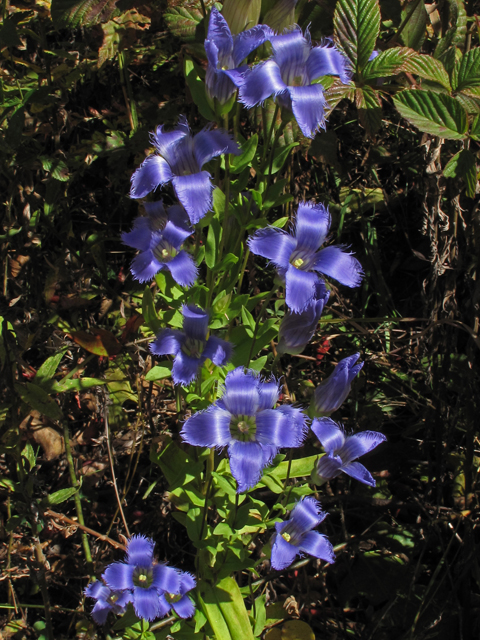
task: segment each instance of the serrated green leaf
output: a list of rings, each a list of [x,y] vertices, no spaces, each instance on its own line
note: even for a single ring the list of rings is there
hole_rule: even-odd
[[[401,19],[404,26],[400,36],[402,41],[405,46],[410,47],[415,50],[419,50],[425,38],[427,22],[427,15],[424,0],[415,0],[405,4],[401,14]]]
[[[456,75],[456,91],[463,91],[470,88],[480,86],[480,47],[475,47],[464,54],[464,55],[458,67]]]
[[[474,140],[479,141],[480,141],[480,115],[478,115],[473,119],[470,131],[470,135]]]
[[[78,488],[70,487],[72,488],[68,488],[62,489],[53,493],[47,496],[47,501],[49,505],[56,505],[61,503],[65,501],[74,495],[78,490]]]
[[[399,73],[404,70],[405,63],[411,58],[417,55],[413,49],[406,47],[396,47],[382,52],[372,60],[366,63],[362,76],[366,80],[370,80],[380,78],[385,78]]]
[[[355,94],[356,86],[354,82],[349,82],[348,84],[344,84],[338,79],[325,93],[325,97],[328,105],[325,111],[325,116],[328,117],[329,115],[342,99],[347,99],[352,102],[355,100]]]
[[[361,125],[365,128],[368,133],[372,135],[378,131],[381,125],[382,117],[382,112],[380,100],[378,94],[373,88],[368,85],[364,85],[363,87],[357,87],[356,94],[356,104]]]
[[[461,105],[453,98],[444,94],[438,94],[431,91],[413,90],[405,90],[394,97],[395,106],[403,117],[424,132],[444,138],[456,140],[464,139],[468,127],[467,114]]]
[[[447,72],[441,61],[436,59],[431,56],[422,54],[415,53],[415,55],[407,59],[403,66],[402,71],[414,74],[420,76],[420,77],[440,84],[448,90],[451,90],[450,80]]]
[[[450,178],[462,178],[466,184],[466,193],[468,197],[473,198],[475,197],[477,181],[477,170],[475,157],[471,151],[467,149],[463,149],[450,159],[443,171],[444,176]]]
[[[379,6],[377,0],[338,0],[335,10],[334,19],[334,38],[336,43],[345,53],[352,63],[357,73],[361,73],[374,49],[380,29],[380,22],[381,18]]]
[[[197,6],[176,6],[165,9],[164,18],[168,28],[173,35],[187,42],[194,41],[197,29],[204,18],[201,11]],[[203,38],[206,36],[203,33]]]
[[[51,5],[51,14],[54,24],[57,29],[66,27],[71,28],[75,28],[81,26],[90,26],[108,21],[115,14],[117,0],[52,0]]]
[[[241,145],[241,155],[234,156],[230,164],[230,169],[232,173],[237,174],[244,170],[243,169],[247,167],[254,157],[258,144],[258,135],[254,134],[246,141]]]

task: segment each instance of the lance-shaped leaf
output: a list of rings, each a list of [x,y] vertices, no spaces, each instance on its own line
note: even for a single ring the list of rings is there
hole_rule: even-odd
[[[366,130],[371,135],[378,131],[381,125],[382,114],[381,103],[377,92],[372,87],[365,85],[362,87],[357,87],[356,92],[356,106],[358,110],[359,120],[361,124]]]
[[[345,52],[358,74],[365,67],[374,49],[379,32],[381,19],[379,6],[377,0],[339,0],[336,6],[334,17],[334,37],[336,45]]]
[[[427,55],[415,53],[414,57],[410,57],[404,62],[402,71],[414,74],[424,79],[435,82],[443,86],[449,91],[451,90],[450,80],[447,72],[441,61]]]
[[[468,125],[466,110],[453,98],[444,94],[438,94],[431,91],[407,90],[395,95],[394,102],[396,107],[402,116],[422,131],[443,138],[456,140],[465,139]]]
[[[425,37],[427,21],[427,16],[424,0],[414,0],[405,4],[401,14],[403,28],[401,32],[401,39],[404,45],[412,48],[416,50],[420,49]]]
[[[452,178],[463,178],[466,184],[466,193],[468,197],[475,198],[477,179],[477,173],[475,157],[469,149],[463,149],[454,156],[447,164],[443,172],[445,177]]]
[[[383,78],[397,74],[404,70],[404,66],[408,60],[416,55],[413,49],[406,47],[396,47],[382,52],[372,60],[367,63],[363,71],[363,75],[364,79],[369,80],[379,78]]]

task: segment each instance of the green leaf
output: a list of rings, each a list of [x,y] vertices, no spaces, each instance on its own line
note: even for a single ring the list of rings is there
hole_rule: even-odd
[[[187,83],[191,93],[193,100],[197,106],[202,116],[209,121],[215,120],[215,115],[210,106],[207,99],[206,90],[204,81],[200,78],[196,68],[193,62],[190,58],[186,57],[184,61],[184,71]]]
[[[356,86],[354,82],[350,82],[347,84],[343,84],[339,79],[325,92],[325,96],[328,106],[324,113],[327,118],[328,116],[342,99],[347,99],[352,102],[355,100],[355,96]]]
[[[154,302],[150,287],[147,285],[145,288],[142,299],[142,315],[148,328],[155,334],[159,332],[162,327],[162,325],[158,317],[155,309]]]
[[[165,362],[160,365],[155,366],[150,369],[146,375],[144,380],[151,381],[155,381],[162,380],[171,376],[172,363],[168,362]]]
[[[469,198],[474,198],[476,193],[477,177],[476,159],[472,152],[467,149],[463,149],[450,159],[443,171],[444,176],[450,178],[461,178],[465,180],[466,186],[466,193]]]
[[[25,110],[22,106],[15,111],[8,121],[8,128],[5,134],[5,141],[11,148],[15,149],[19,146],[21,141],[25,122]]]
[[[72,487],[68,488],[62,489],[51,494],[47,496],[47,501],[49,505],[56,505],[61,503],[65,501],[74,495],[78,490],[78,488]]]
[[[427,15],[424,0],[415,0],[405,4],[401,14],[401,19],[404,26],[400,36],[402,41],[405,46],[410,47],[415,50],[419,50],[424,41],[427,23]]]
[[[186,525],[187,533],[189,537],[192,542],[196,542],[200,541],[203,518],[203,510],[199,507],[195,507],[189,509],[186,516]]]
[[[220,224],[217,218],[213,218],[209,226],[208,231],[207,238],[205,246],[205,261],[207,266],[211,269],[216,265],[217,259],[218,249],[220,241],[220,235],[221,233]]]
[[[447,72],[441,61],[436,59],[429,55],[420,54],[416,53],[413,57],[409,57],[404,63],[402,71],[414,74],[419,76],[422,78],[435,82],[443,86],[449,91],[451,90],[450,80]]]
[[[277,202],[281,195],[283,190],[287,183],[287,179],[282,179],[277,181],[272,185],[271,185],[263,195],[263,209],[266,210],[275,206],[277,206]]]
[[[206,581],[200,581],[197,587],[197,594],[200,606],[208,621],[213,631],[215,638],[223,640],[233,640],[221,609],[216,595],[216,591]]]
[[[335,10],[334,19],[334,38],[336,43],[345,53],[352,63],[357,73],[361,72],[367,63],[375,47],[380,28],[381,19],[379,6],[377,0],[338,0]]]
[[[250,337],[252,337],[255,329],[255,321],[252,315],[248,310],[246,307],[242,307],[242,312],[241,310],[242,318],[242,322],[246,330],[248,328],[250,331],[247,330],[247,334],[248,333]]]
[[[443,138],[455,140],[465,139],[468,126],[467,115],[465,111],[454,98],[444,94],[438,94],[431,91],[413,90],[405,90],[394,97],[394,104],[402,116],[422,131]]]
[[[63,414],[56,402],[51,398],[43,388],[33,383],[26,383],[25,385],[15,384],[15,389],[24,402],[34,409],[53,420],[58,420],[62,418]]]
[[[79,391],[94,387],[95,386],[101,386],[106,384],[106,380],[95,378],[84,377],[79,379],[70,379],[57,381],[53,381],[49,390],[55,393],[63,393],[73,391]]]
[[[232,640],[254,640],[252,628],[248,616],[244,601],[237,583],[233,577],[226,577],[221,580],[215,588],[216,595],[219,605],[221,611],[228,627]]]
[[[23,19],[23,12],[19,12],[6,16],[0,29],[0,42],[3,46],[12,47],[17,47],[22,45],[22,41],[18,35],[17,30],[18,23]]]
[[[201,472],[203,465],[202,461],[196,462],[190,459],[185,452],[176,445],[170,438],[166,437],[164,441],[164,446],[159,453],[152,447],[150,454],[150,460],[161,468],[172,490],[174,487],[184,485],[196,479]]]
[[[39,368],[35,377],[35,383],[41,385],[46,382],[50,381],[53,377],[56,371],[65,352],[62,350],[57,353],[46,360]]]
[[[382,114],[382,110],[380,100],[378,94],[373,88],[368,85],[364,85],[363,87],[357,87],[356,94],[356,105],[358,110],[359,120],[361,124],[371,136],[381,128]]]
[[[27,460],[29,467],[28,471],[30,471],[34,468],[36,463],[36,459],[34,451],[32,445],[28,442],[27,442],[21,454],[23,458]]]
[[[263,369],[267,361],[268,357],[267,355],[266,355],[250,362],[249,368],[259,372]]]
[[[241,155],[235,156],[232,160],[230,165],[230,169],[232,173],[236,174],[241,173],[245,167],[247,167],[254,157],[258,144],[258,135],[254,134],[246,141],[241,145]]]
[[[456,91],[463,91],[467,89],[480,86],[480,47],[475,47],[464,54],[458,69],[456,76]]]
[[[55,27],[58,29],[66,27],[71,28],[76,28],[82,26],[89,26],[100,23],[107,22],[113,16],[116,9],[117,0],[52,0],[51,5],[51,14]]]
[[[406,47],[396,47],[382,52],[375,58],[366,64],[362,75],[365,80],[370,80],[378,78],[385,78],[399,73],[404,70],[405,63],[416,54],[413,49]]]
[[[197,31],[203,19],[203,16],[200,9],[195,6],[169,6],[163,15],[168,28],[173,35],[187,42],[194,41]],[[201,40],[205,39],[205,34],[201,33]]]
[[[265,175],[273,175],[280,171],[292,149],[300,145],[298,142],[295,142],[290,144],[283,147],[280,147],[275,150],[272,165],[272,170],[270,174],[270,167],[265,169]]]
[[[473,119],[471,127],[470,134],[470,135],[474,140],[479,141],[480,141],[480,115],[478,115]]]

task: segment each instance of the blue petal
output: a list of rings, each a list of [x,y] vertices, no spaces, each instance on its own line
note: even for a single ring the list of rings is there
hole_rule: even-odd
[[[131,247],[141,251],[147,251],[150,247],[152,236],[155,232],[153,232],[150,225],[150,221],[148,217],[139,217],[135,219],[133,229],[129,232],[122,233],[121,238],[123,243]]]
[[[229,342],[221,339],[215,336],[210,336],[202,354],[203,358],[209,358],[216,366],[224,366],[231,358],[233,350],[233,345]]]
[[[295,231],[295,235],[297,242],[297,250],[303,250],[301,249],[316,251],[323,243],[330,228],[331,220],[328,208],[321,204],[315,204],[312,200],[304,203],[299,204],[296,218]]]
[[[131,178],[131,186],[130,197],[138,199],[145,196],[160,186],[171,181],[173,176],[168,162],[163,158],[155,154],[150,154],[133,174]]]
[[[132,601],[132,593],[129,591],[122,592],[115,592],[118,598],[115,602],[113,608],[116,613],[123,613],[125,608],[128,603]]]
[[[293,84],[295,78],[304,74],[305,70],[305,64],[311,49],[311,43],[303,34],[301,29],[298,26],[287,32],[281,35],[270,38],[274,53],[274,59],[280,68],[283,80],[288,85]]]
[[[266,25],[258,25],[246,31],[240,33],[235,37],[233,47],[233,58],[235,67],[239,67],[245,58],[253,51],[264,43],[269,37],[273,35],[273,31]]]
[[[339,76],[342,82],[346,84],[350,81],[352,75],[348,60],[335,46],[331,45],[314,47],[311,51],[306,63],[307,74],[310,82],[322,76],[329,75]]]
[[[137,255],[132,262],[130,270],[134,278],[135,279],[142,283],[151,281],[153,278],[165,265],[159,262],[153,255],[152,251],[148,250]]]
[[[251,108],[263,102],[272,95],[276,95],[286,91],[287,86],[282,79],[280,68],[274,60],[269,60],[259,64],[244,76],[244,82],[240,88],[239,93],[240,100],[247,108]]]
[[[230,134],[221,129],[212,130],[204,129],[197,134],[194,138],[194,153],[200,169],[206,163],[215,157],[224,154],[233,154],[238,155],[240,152],[239,145],[235,142]]]
[[[276,534],[272,549],[271,558],[271,565],[273,569],[280,571],[290,566],[293,562],[299,551],[296,547],[289,543],[280,535]]]
[[[167,159],[167,160],[171,165],[174,158],[174,152],[172,155],[172,152],[179,141],[188,136],[190,132],[187,119],[184,115],[180,115],[177,126],[173,130],[165,132],[163,125],[157,127],[156,132],[151,134],[151,141],[160,155]]]
[[[102,578],[111,589],[121,591],[127,589],[133,589],[134,585],[133,580],[133,573],[135,566],[121,562],[116,562],[107,566]]]
[[[287,312],[281,322],[279,330],[279,341],[277,347],[277,352],[281,354],[288,353],[293,355],[301,353],[313,336],[324,307],[329,297],[329,292],[328,292],[320,299],[314,299],[311,304],[307,306],[305,310],[300,313]]]
[[[316,472],[321,478],[326,479],[332,479],[340,475],[343,469],[342,465],[342,461],[340,457],[333,457],[329,455],[324,455],[318,460]]]
[[[175,594],[180,592],[181,584],[181,579],[178,571],[164,564],[156,564],[153,568],[153,575],[152,586],[160,590]]]
[[[198,275],[198,269],[193,259],[189,254],[182,250],[169,262],[165,265],[170,271],[174,280],[182,286],[189,287],[193,285]]]
[[[256,418],[256,423],[257,427],[256,434],[256,439],[260,444],[273,445],[279,448],[286,447],[297,447],[301,445],[304,439],[303,432],[297,429],[293,428],[288,416],[277,409],[269,409],[258,412]]]
[[[376,483],[369,471],[364,467],[364,465],[358,462],[352,462],[342,466],[342,471],[343,471],[350,476],[368,486],[375,487]]]
[[[343,430],[332,419],[325,417],[318,419],[314,419],[311,426],[312,430],[319,440],[322,446],[327,453],[332,453],[341,448],[344,444],[346,439]]]
[[[149,587],[151,588],[136,587],[134,588],[133,599],[133,605],[136,615],[141,618],[152,621],[159,617],[160,610],[159,601],[159,595],[155,587]]]
[[[218,70],[210,65],[207,68],[205,81],[206,85],[207,94],[211,99],[216,98],[221,105],[225,104],[231,97],[236,90],[237,84],[240,85],[243,79],[243,74],[235,72],[232,73],[222,69]]]
[[[289,234],[277,228],[269,227],[258,231],[248,239],[248,246],[251,252],[261,256],[270,260],[276,265],[284,269],[288,268],[291,254],[296,248],[296,240]]]
[[[167,218],[167,213],[163,204],[163,200],[160,200],[152,202],[146,202],[142,204],[149,218],[153,220],[161,220]],[[155,225],[154,228],[158,228]]]
[[[294,531],[299,534],[304,534],[315,527],[323,521],[327,514],[321,511],[320,503],[312,497],[305,497],[295,505],[290,517],[290,524],[293,530]]]
[[[363,362],[355,366],[352,365],[359,359],[359,354],[357,353],[340,361],[336,366],[332,374],[317,387],[314,392],[314,404],[316,412],[320,414],[328,414],[332,413],[338,409],[344,401],[350,392],[352,382],[355,377],[363,366]]]
[[[102,582],[98,580],[95,582],[91,583],[85,588],[84,593],[86,597],[90,597],[92,598],[105,600],[110,596],[111,590],[102,583]]]
[[[363,271],[359,261],[350,254],[340,245],[334,245],[321,250],[317,255],[314,267],[317,271],[333,278],[342,284],[349,287],[355,287],[360,285],[363,275]]]
[[[213,40],[207,38],[204,42],[204,46],[207,58],[208,64],[208,69],[210,69],[210,72],[214,74],[217,72],[217,68],[219,60],[219,49]]]
[[[196,224],[212,207],[212,196],[213,186],[210,175],[206,170],[201,172],[188,175],[174,176],[172,181],[178,198],[186,210],[192,224]]]
[[[196,587],[196,581],[195,577],[191,574],[187,572],[180,572],[180,594],[184,595],[184,594]]]
[[[314,297],[316,285],[318,281],[318,277],[314,272],[302,271],[296,268],[292,265],[289,265],[286,275],[285,296],[287,306],[294,312],[298,313],[303,311],[312,301]]]
[[[259,397],[258,388],[259,384],[258,377],[250,372],[245,373],[242,367],[238,367],[227,374],[225,382],[225,391],[222,397],[222,402],[227,410],[234,416],[244,415],[253,416],[257,410],[259,405]]]
[[[233,49],[233,40],[230,29],[226,20],[215,7],[213,7],[210,16],[207,37],[208,40],[212,40],[217,47],[221,55],[225,56],[231,53]]]
[[[91,614],[95,622],[102,625],[106,622],[109,613],[112,609],[112,605],[102,600],[98,600],[92,610]]]
[[[282,405],[275,410],[281,412],[285,416],[286,416],[290,424],[290,428],[296,432],[299,441],[303,442],[308,433],[308,426],[306,420],[306,416],[300,407],[294,407],[290,405]]]
[[[316,84],[307,86],[289,87],[289,92],[292,102],[292,110],[296,120],[304,136],[313,138],[318,130],[325,127],[324,108],[325,110],[325,99],[322,85]]]
[[[159,593],[159,597],[158,602],[159,612],[157,617],[162,618],[167,615],[170,611],[171,609],[171,604],[168,603],[163,593]]]
[[[183,323],[183,330],[187,337],[196,340],[204,342],[208,331],[209,315],[210,314],[194,304],[182,305]]]
[[[249,71],[249,67],[247,65],[243,65],[235,69],[225,69],[218,72],[219,74],[223,74],[229,78],[233,84],[236,89],[242,86],[245,80],[246,73]]]
[[[241,493],[251,488],[257,484],[261,478],[264,466],[264,455],[261,445],[255,442],[249,442],[231,441],[228,448],[230,460],[230,466],[231,472],[238,485],[237,492]]]
[[[142,535],[135,535],[128,541],[127,550],[128,563],[132,565],[139,565],[143,567],[147,567],[151,565],[153,561],[153,553],[155,545],[154,541]]]
[[[176,355],[180,350],[185,339],[184,334],[178,330],[167,328],[161,331],[150,345],[150,351],[156,355]]]
[[[178,250],[183,243],[186,238],[193,234],[193,230],[188,226],[184,227],[176,224],[171,220],[169,220],[162,234],[163,238],[176,249]],[[180,209],[184,212],[183,207],[177,206],[179,207],[171,207],[171,209]]]
[[[367,453],[386,440],[386,438],[382,433],[370,431],[364,431],[357,434],[347,437],[344,446],[336,452],[342,459],[343,463],[346,464]]]
[[[197,413],[188,419],[183,426],[181,433],[183,441],[195,446],[221,448],[227,446],[231,439],[230,428],[231,414],[227,411],[213,405],[205,411]]]
[[[278,382],[274,380],[269,382],[261,382],[258,386],[259,400],[260,398],[259,409],[261,410],[272,409],[277,403],[280,391]]]
[[[188,596],[184,595],[178,602],[175,602],[171,605],[179,617],[184,619],[189,618],[193,616],[195,612],[195,606]]]
[[[202,365],[205,359],[189,356],[180,350],[177,354],[174,361],[172,369],[172,378],[175,385],[180,384],[187,387],[197,376],[199,369]]]
[[[327,537],[315,531],[309,531],[302,539],[298,547],[301,551],[326,562],[333,563],[335,560],[335,556],[332,545],[327,538]]]

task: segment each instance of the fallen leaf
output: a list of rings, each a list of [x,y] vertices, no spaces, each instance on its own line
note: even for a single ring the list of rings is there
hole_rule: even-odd
[[[53,427],[51,422],[37,410],[32,410],[22,422],[19,428],[26,433],[27,438],[32,440],[43,449],[45,460],[52,461],[64,453],[64,441],[62,435]]]
[[[122,346],[112,333],[106,330],[98,328],[91,328],[89,332],[81,330],[73,332],[70,334],[75,342],[89,352],[99,356],[111,356],[116,355],[121,351]]]

